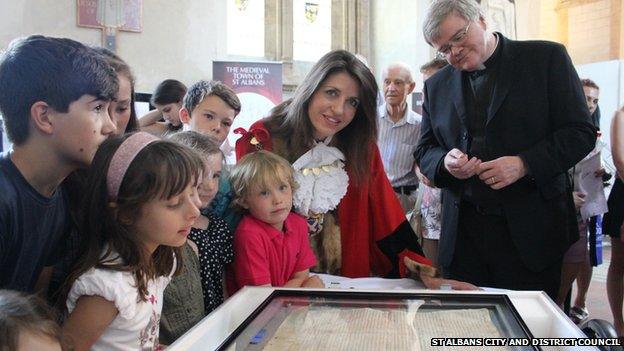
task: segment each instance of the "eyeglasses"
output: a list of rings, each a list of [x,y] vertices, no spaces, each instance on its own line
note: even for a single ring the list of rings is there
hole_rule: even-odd
[[[466,27],[458,32],[444,45],[439,48],[436,54],[436,58],[441,60],[445,59],[450,53],[452,47],[460,43],[464,39],[468,32],[470,26],[472,22],[469,22]]]

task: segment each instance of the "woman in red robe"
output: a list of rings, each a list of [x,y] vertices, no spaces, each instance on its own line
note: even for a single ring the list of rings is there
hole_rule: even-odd
[[[295,194],[295,208],[308,219],[310,226],[310,241],[320,263],[317,271],[354,278],[374,276],[390,277],[411,276],[421,280],[429,288],[437,288],[442,284],[449,284],[455,289],[475,289],[473,285],[434,277],[435,270],[424,256],[415,234],[411,228],[386,176],[376,143],[377,131],[376,98],[378,89],[372,72],[350,52],[338,50],[327,54],[318,61],[290,99],[275,107],[269,116],[251,126],[249,131],[240,130],[234,131],[244,135],[236,142],[236,152],[239,159],[246,154],[261,149],[272,151],[285,158],[294,165],[304,189],[297,189],[301,194]],[[405,256],[411,268],[417,267],[418,272],[410,272],[405,266]]]

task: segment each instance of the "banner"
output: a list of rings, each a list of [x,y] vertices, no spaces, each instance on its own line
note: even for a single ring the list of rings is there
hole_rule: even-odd
[[[235,129],[241,127],[247,129],[256,121],[267,116],[271,109],[282,101],[282,62],[250,62],[228,61],[213,61],[213,79],[218,80],[229,86],[235,91],[241,102],[241,111],[234,121],[227,139],[222,148],[228,164],[235,163],[234,147],[236,139],[241,136],[233,133]]]

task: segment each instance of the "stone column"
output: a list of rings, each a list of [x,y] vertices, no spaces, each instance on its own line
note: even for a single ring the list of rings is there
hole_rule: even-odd
[[[345,49],[354,53],[358,53],[368,58],[370,55],[370,0],[332,0],[332,49]]]

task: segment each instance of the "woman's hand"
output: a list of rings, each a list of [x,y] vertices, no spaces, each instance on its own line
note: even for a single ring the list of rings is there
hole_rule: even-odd
[[[443,285],[449,285],[452,290],[481,290],[476,286],[466,282],[462,282],[454,280],[432,277],[422,274],[420,274],[420,278],[423,283],[427,289],[432,289],[437,290]]]

